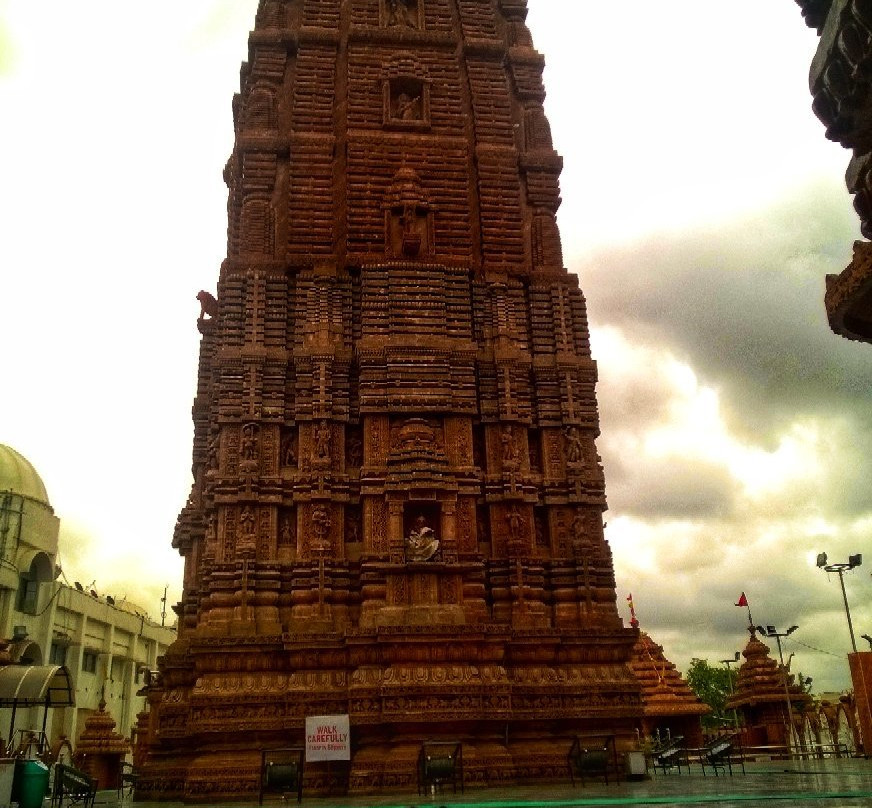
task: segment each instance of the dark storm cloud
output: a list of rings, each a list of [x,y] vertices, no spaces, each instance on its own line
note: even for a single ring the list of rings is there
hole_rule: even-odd
[[[594,326],[616,325],[632,339],[665,346],[690,364],[705,383],[718,387],[738,428],[751,431],[758,440],[766,434],[773,438],[779,429],[802,414],[861,414],[867,409],[872,381],[872,364],[866,347],[835,337],[827,326],[823,303],[825,274],[839,272],[847,265],[857,226],[843,188],[835,182],[809,188],[800,196],[725,227],[664,236],[600,255],[579,270]]]
[[[681,519],[721,518],[733,511],[739,485],[722,465],[693,458],[674,457],[665,462],[636,456],[627,456],[610,452],[608,466],[609,500],[622,505],[621,511],[640,518]]]

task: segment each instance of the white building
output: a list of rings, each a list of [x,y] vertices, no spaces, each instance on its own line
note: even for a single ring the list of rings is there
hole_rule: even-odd
[[[135,694],[142,685],[145,670],[156,668],[157,659],[176,636],[174,630],[156,624],[135,606],[59,581],[60,570],[57,564],[59,522],[48,499],[45,487],[34,467],[16,451],[0,443],[0,639],[10,639],[13,659],[22,664],[67,666],[75,693],[75,706],[56,709],[48,713],[46,736],[53,746],[63,734],[75,745],[88,716],[97,710],[102,695],[107,709],[116,722],[116,731],[128,738],[146,699]],[[0,736],[6,743],[19,741],[19,730],[42,731],[44,716],[41,708],[17,709],[14,722],[16,738],[9,739],[12,709],[0,709]]]

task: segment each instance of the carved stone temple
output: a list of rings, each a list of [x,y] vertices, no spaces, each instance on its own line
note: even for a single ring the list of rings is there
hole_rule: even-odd
[[[640,685],[628,664],[637,634],[618,617],[611,553],[603,535],[604,481],[595,443],[599,428],[585,301],[576,278],[565,270],[556,220],[561,165],[543,109],[543,61],[525,24],[526,0],[275,0],[261,3],[234,105],[235,147],[225,170],[228,196],[228,254],[218,277],[217,300],[203,292],[198,390],[194,406],[193,491],[179,518],[173,542],[186,561],[178,634],[150,688],[148,757],[137,787],[140,798],[204,800],[256,794],[261,750],[302,744],[306,715],[350,714],[353,755],[348,775],[351,791],[414,787],[416,758],[423,739],[462,740],[466,782],[563,779],[572,736],[596,732],[617,735],[619,750],[635,739],[642,715]],[[312,766],[306,782],[323,788],[327,774]]]

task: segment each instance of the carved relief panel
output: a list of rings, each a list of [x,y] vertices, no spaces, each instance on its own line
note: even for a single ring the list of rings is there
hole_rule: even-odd
[[[430,202],[422,187],[418,174],[406,167],[399,170],[394,178],[384,203],[387,252],[389,256],[400,259],[410,259],[429,256],[433,251],[434,246],[433,233],[433,216]]]
[[[296,550],[297,538],[297,515],[296,508],[292,507],[288,507],[280,509],[279,518],[279,529],[277,545],[277,559],[280,561],[290,561],[294,560]]]
[[[387,506],[383,499],[368,498],[364,501],[363,508],[364,530],[364,548],[376,556],[385,556],[388,551],[387,533],[388,523],[388,515]]]
[[[298,433],[296,428],[291,427],[284,430],[281,438],[280,457],[280,466],[284,468],[296,469],[298,464]]]
[[[298,537],[298,555],[307,558],[316,558],[320,555],[329,556],[334,544],[333,540],[336,523],[333,504],[327,502],[317,501],[306,504],[304,511],[304,517],[305,521],[303,533]]]
[[[388,416],[367,416],[364,438],[364,462],[366,466],[379,468],[386,465],[390,442],[390,424]]]

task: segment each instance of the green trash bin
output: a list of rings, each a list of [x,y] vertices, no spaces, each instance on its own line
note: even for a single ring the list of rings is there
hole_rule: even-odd
[[[12,802],[18,802],[20,808],[41,808],[48,790],[49,776],[49,769],[40,760],[16,760],[12,791]]]

